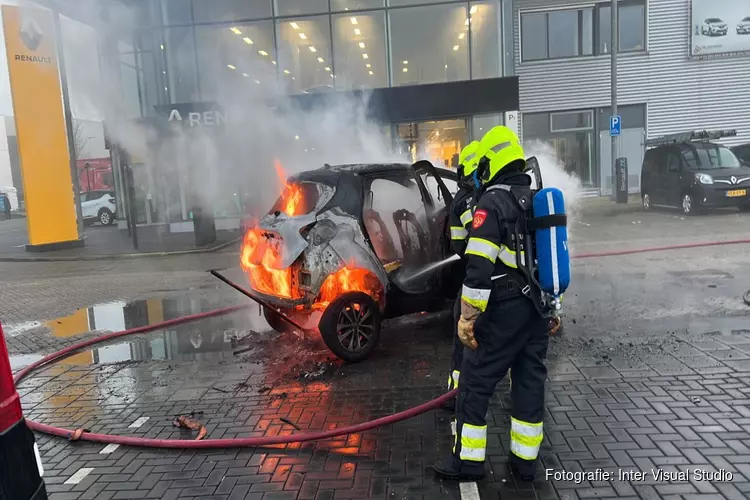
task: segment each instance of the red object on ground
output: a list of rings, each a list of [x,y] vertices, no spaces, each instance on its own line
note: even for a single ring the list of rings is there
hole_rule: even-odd
[[[22,410],[19,396],[15,388],[9,357],[2,329],[2,325],[0,325],[0,434],[6,431],[23,418]]]
[[[232,439],[186,440],[175,440],[153,439],[81,432],[80,440],[139,447],[194,449],[255,447],[318,440],[366,431],[408,419],[439,407],[444,403],[457,395],[457,388],[433,400],[408,410],[356,425],[325,431],[308,432],[285,436],[274,436]],[[18,373],[15,378],[16,384],[37,368],[65,357],[83,348],[102,342],[123,336],[144,333],[202,319],[225,314],[248,308],[250,304],[223,308],[170,320],[160,323],[108,334],[70,346],[33,363]],[[574,256],[575,258],[605,257],[639,253],[738,244],[750,244],[750,239],[699,243],[616,251],[591,253]],[[47,425],[27,420],[28,427],[36,431],[70,439],[77,431]],[[6,349],[3,342],[2,349]]]

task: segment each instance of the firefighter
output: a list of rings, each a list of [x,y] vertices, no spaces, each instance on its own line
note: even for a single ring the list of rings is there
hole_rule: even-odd
[[[478,175],[482,183],[465,252],[466,274],[461,297],[461,313],[457,328],[461,341],[465,347],[456,406],[456,431],[452,453],[433,466],[438,475],[449,479],[470,480],[483,478],[487,441],[487,423],[485,419],[489,401],[497,384],[511,368],[513,373],[510,452],[509,465],[514,475],[521,480],[533,480],[539,450],[543,437],[544,386],[547,372],[544,363],[549,340],[547,323],[531,298],[535,296],[517,264],[516,251],[521,251],[514,240],[517,222],[523,215],[515,194],[525,195],[527,205],[531,198],[531,177],[524,172],[525,156],[518,137],[508,127],[498,126],[490,130],[481,141]]]
[[[476,170],[478,159],[477,154],[480,143],[474,140],[462,150],[459,156],[458,181],[459,189],[454,198],[449,211],[449,216],[451,243],[451,248],[454,253],[463,257],[468,238],[468,230],[472,221],[474,193],[477,187],[474,174]],[[448,389],[452,390],[458,387],[464,345],[460,341],[454,327],[452,364],[448,379]],[[455,326],[460,316],[460,292],[456,300],[453,312]],[[450,411],[455,411],[455,400],[451,400],[444,404],[443,409]]]

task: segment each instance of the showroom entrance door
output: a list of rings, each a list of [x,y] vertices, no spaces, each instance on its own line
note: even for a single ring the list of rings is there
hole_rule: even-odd
[[[461,149],[468,144],[470,135],[469,120],[465,118],[436,121],[426,121],[396,124],[395,145],[396,151],[400,154],[405,154],[414,162],[423,159],[429,160],[437,167],[456,168],[458,164],[458,157]]]

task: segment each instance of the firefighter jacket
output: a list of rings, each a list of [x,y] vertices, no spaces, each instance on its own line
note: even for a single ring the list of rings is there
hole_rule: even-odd
[[[516,224],[523,215],[513,196],[509,191],[510,187],[530,190],[531,176],[518,171],[501,173],[487,185],[483,187],[476,205],[468,241],[464,255],[466,263],[466,276],[462,290],[462,300],[484,312],[488,305],[493,288],[499,291],[493,295],[493,302],[520,294],[525,285],[524,275],[519,271],[516,252],[518,245],[515,240]],[[524,257],[521,251],[521,262]]]
[[[473,214],[474,188],[461,187],[456,194],[450,207],[449,218],[451,242],[451,248],[454,253],[462,257],[466,248],[469,233],[469,229],[473,219]]]

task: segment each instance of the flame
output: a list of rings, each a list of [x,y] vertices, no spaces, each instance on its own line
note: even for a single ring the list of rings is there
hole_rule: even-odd
[[[299,297],[299,293],[293,285],[292,272],[291,267],[284,269],[279,269],[281,258],[281,251],[276,242],[257,228],[252,228],[247,231],[242,245],[240,262],[242,268],[248,275],[253,288],[262,293],[289,299],[295,299]]]
[[[287,176],[280,162],[277,159],[274,163],[274,167],[279,178],[283,186],[281,197],[281,210],[288,216],[302,215],[302,212],[304,197],[302,189],[299,185],[287,183]]]
[[[376,302],[380,302],[382,295],[381,291],[382,287],[376,276],[369,270],[355,267],[345,266],[336,272],[328,276],[322,285],[317,299],[314,308],[326,308],[331,302],[344,293],[357,291],[366,293],[372,297]]]

